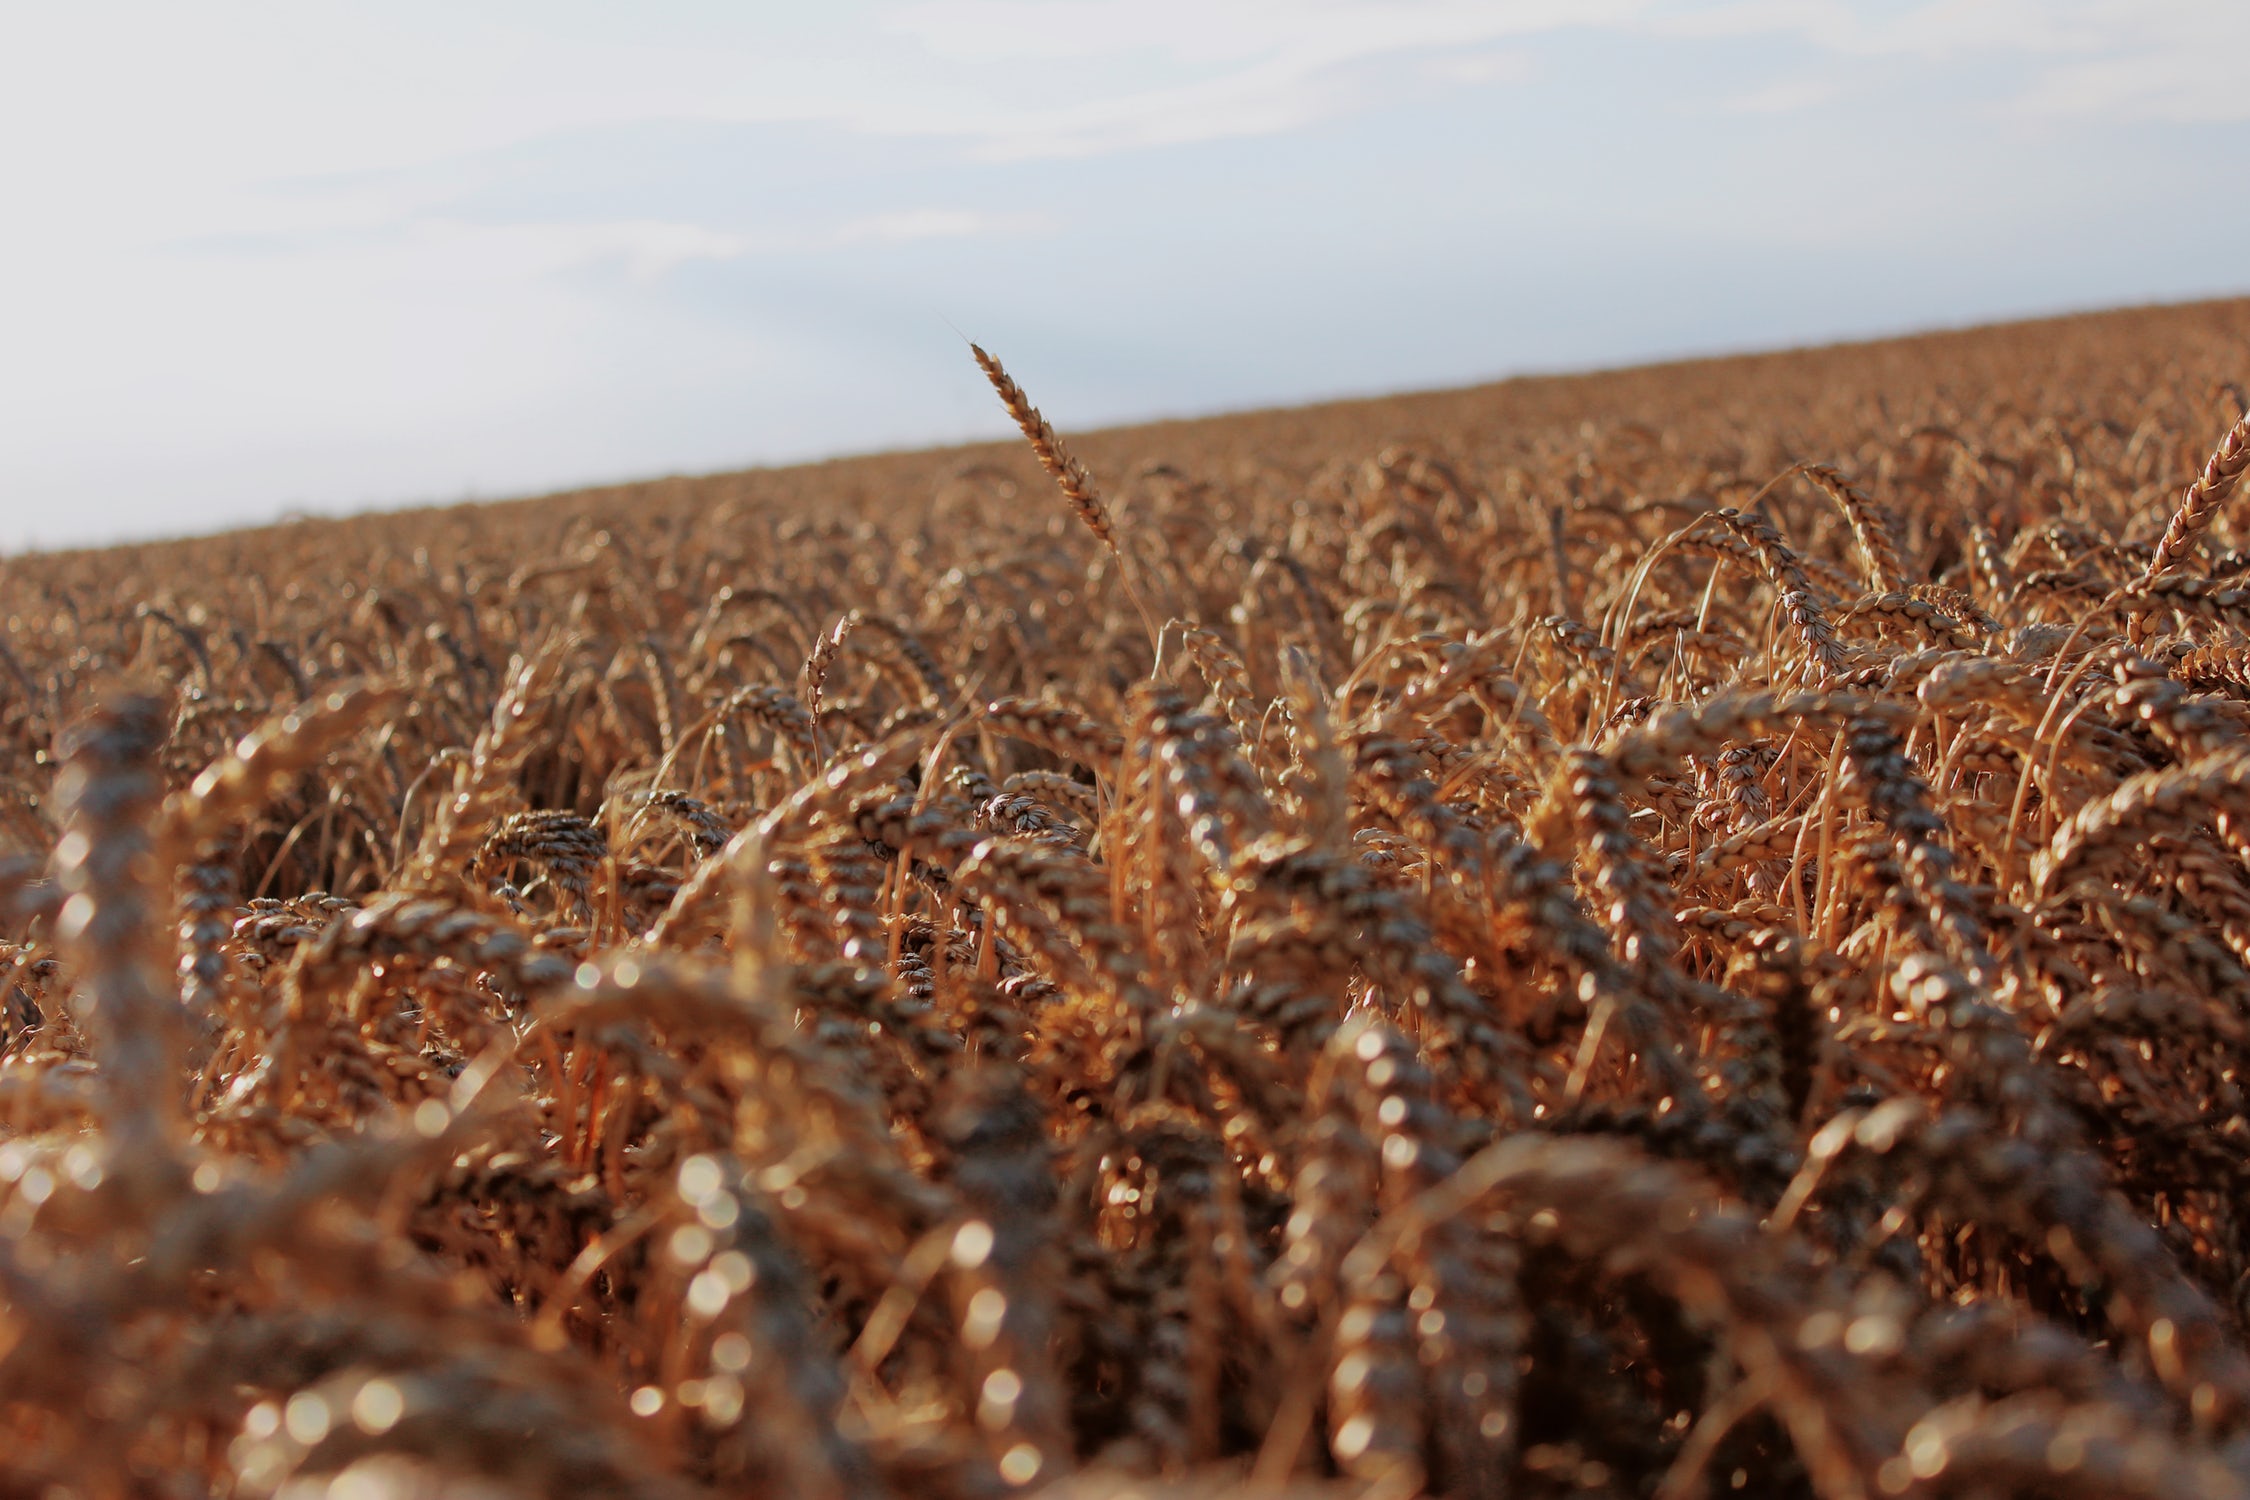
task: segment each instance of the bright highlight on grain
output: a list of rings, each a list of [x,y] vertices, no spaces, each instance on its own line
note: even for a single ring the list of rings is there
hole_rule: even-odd
[[[2250,1496],[2250,1105],[2250,528],[2240,516],[2250,304],[2225,304],[1067,439],[988,353],[975,366],[1029,442],[0,565],[0,1492],[40,1494],[938,1497],[1915,1495]]]
[[[376,1378],[362,1386],[350,1405],[352,1421],[369,1436],[382,1436],[394,1428],[405,1413],[404,1397],[394,1382]]]

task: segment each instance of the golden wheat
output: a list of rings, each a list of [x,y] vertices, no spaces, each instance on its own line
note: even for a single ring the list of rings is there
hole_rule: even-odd
[[[1240,1496],[2250,1495],[2250,1013],[2250,549],[2221,509],[2250,449],[2214,406],[2250,345],[2250,304],[2215,304],[1088,437],[1117,508],[995,359],[973,352],[1033,451],[928,454],[0,563],[0,1493],[13,1495]],[[1034,495],[1043,468],[1102,546],[1094,560]]]

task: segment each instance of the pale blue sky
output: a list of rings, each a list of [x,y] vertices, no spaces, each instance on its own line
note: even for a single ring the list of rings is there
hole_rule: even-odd
[[[0,23],[0,412],[0,547],[172,534],[313,511],[482,496],[999,434],[1005,425],[954,327],[997,350],[1066,428],[2250,288],[2248,5],[2238,0],[1294,0],[921,0],[779,3],[200,2],[11,6]]]

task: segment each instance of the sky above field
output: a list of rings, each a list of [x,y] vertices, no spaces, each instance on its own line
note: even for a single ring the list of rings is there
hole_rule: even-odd
[[[283,515],[479,497],[1002,434],[1006,422],[965,352],[964,333],[999,352],[1061,427],[1075,427],[2250,289],[2250,198],[2238,186],[2250,136],[2250,5],[2233,0],[906,0],[797,4],[555,0],[105,4],[14,6],[0,26],[0,549],[192,532]]]

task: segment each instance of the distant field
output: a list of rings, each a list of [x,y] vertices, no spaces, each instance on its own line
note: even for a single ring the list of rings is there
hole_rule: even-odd
[[[1143,1496],[2250,1495],[2250,547],[2224,508],[2250,458],[2250,301],[2227,301],[1082,434],[989,370],[1027,440],[0,561],[0,1495]]]

